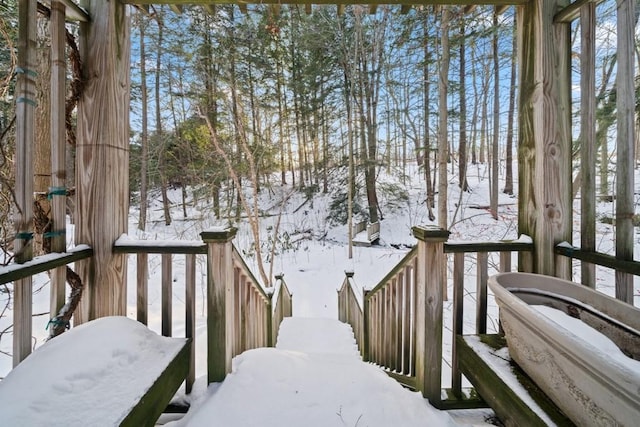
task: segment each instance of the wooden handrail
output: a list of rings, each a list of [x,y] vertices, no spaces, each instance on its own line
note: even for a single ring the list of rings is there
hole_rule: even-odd
[[[284,276],[282,274],[276,276],[276,281],[274,293],[271,295],[272,305],[272,316],[271,335],[269,341],[269,346],[275,346],[280,324],[285,317],[292,317],[292,295],[284,280]]]
[[[67,252],[63,253],[53,253],[36,257],[29,261],[22,264],[11,264],[0,267],[0,284],[3,284],[26,278],[40,273],[78,261],[89,258],[93,256],[93,249],[86,245],[80,245],[71,249]]]
[[[33,311],[32,302],[32,282],[31,277],[37,274],[63,267],[70,263],[93,257],[93,249],[86,245],[79,245],[65,253],[52,253],[36,257],[22,264],[12,264],[0,267],[0,284],[14,282],[13,321],[13,366],[15,367],[32,352],[32,315]],[[50,303],[51,318],[55,317],[59,310],[57,298]],[[64,301],[64,292],[59,296]]]
[[[396,265],[378,284],[369,291],[370,295],[372,295],[379,291],[382,287],[402,269],[404,265],[406,265],[411,262],[411,260],[417,256],[417,246],[414,246]]]
[[[275,331],[281,319],[274,321],[274,311],[272,301],[273,292],[265,290],[255,277],[240,254],[234,247],[232,242],[237,230],[233,228],[208,230],[201,234],[207,248],[208,257],[207,270],[207,296],[208,382],[221,382],[231,370],[231,361],[234,356],[250,349],[273,345]],[[277,308],[281,312],[283,317],[291,314],[291,294],[280,276],[276,306],[281,295],[283,300]]]
[[[577,247],[574,247],[567,243],[561,243],[555,246],[555,253],[564,256],[604,267],[610,268],[617,271],[640,276],[640,261],[633,261],[616,259],[614,256],[597,252],[583,250]]]
[[[363,358],[365,354],[364,331],[364,323],[363,306],[355,290],[353,275],[351,272],[346,272],[346,276],[341,287],[338,291],[338,316],[340,321],[347,323],[352,326],[357,345]]]
[[[135,240],[127,238],[120,238],[114,243],[113,250],[114,253],[123,253],[134,254],[138,253],[157,254],[207,254],[207,246],[201,241],[193,241],[187,240],[183,241],[177,240]]]
[[[242,270],[242,272],[248,276],[250,282],[263,297],[266,301],[270,301],[270,296],[268,295],[263,287],[249,268],[244,259],[234,245],[233,247],[233,259],[236,267]]]
[[[513,252],[530,252],[534,248],[530,240],[478,242],[446,242],[447,231],[420,227],[414,234],[419,235],[419,244],[410,250],[390,272],[371,291],[365,291],[361,306],[353,291],[352,278],[347,277],[338,292],[340,319],[352,325],[354,333],[358,337],[358,328],[362,327],[363,333],[358,342],[364,359],[380,365],[393,377],[405,385],[418,389],[438,407],[477,407],[480,401],[463,399],[461,376],[457,367],[457,350],[455,346],[455,335],[463,333],[463,299],[465,287],[465,256],[477,253],[476,298],[476,331],[485,331],[487,327],[487,291],[486,284],[489,268],[489,253],[500,253],[500,270],[511,270],[511,256]],[[453,316],[452,369],[450,399],[441,400],[440,374],[443,354],[441,333],[443,329],[442,318],[443,289],[446,284],[433,279],[441,276],[430,269],[442,264],[443,269],[447,253],[453,254]],[[362,308],[361,321],[351,314]],[[440,250],[440,254],[428,252]],[[421,317],[417,317],[421,309]]]
[[[173,255],[185,255],[185,337],[192,340],[189,357],[189,372],[186,379],[185,388],[186,393],[191,393],[195,379],[195,312],[196,255],[203,255],[207,254],[207,246],[201,241],[147,240],[136,240],[121,236],[114,244],[113,249],[114,253],[135,254],[136,258],[137,271],[136,290],[137,320],[146,325],[148,324],[148,266],[149,254],[158,254],[161,258],[161,333],[165,336],[173,336],[172,326],[173,280],[172,270],[173,262]]]

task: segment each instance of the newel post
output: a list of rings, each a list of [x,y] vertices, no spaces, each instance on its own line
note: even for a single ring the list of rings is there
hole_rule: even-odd
[[[234,300],[233,246],[232,242],[238,229],[232,227],[227,229],[218,229],[205,231],[201,233],[202,240],[207,244],[207,347],[208,383],[223,381],[227,373],[231,372],[231,363],[233,347],[233,323],[234,309],[233,304]]]
[[[444,252],[444,244],[448,239],[449,231],[438,227],[418,226],[412,228],[413,235],[418,241],[418,253],[416,289],[416,388],[421,391],[424,397],[429,399],[430,403],[437,407],[441,401],[441,378],[443,307],[444,272],[446,268]]]

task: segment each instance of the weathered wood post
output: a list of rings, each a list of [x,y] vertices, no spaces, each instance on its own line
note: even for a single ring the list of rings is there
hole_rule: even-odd
[[[15,262],[20,264],[32,260],[33,218],[33,146],[35,138],[35,120],[36,94],[35,84],[36,14],[37,5],[35,0],[22,0],[19,4],[18,11],[19,15],[18,60],[16,72],[16,122],[15,185],[16,205],[14,226],[16,233],[14,242]],[[17,366],[31,352],[32,326],[32,280],[30,277],[14,282],[13,367]]]
[[[362,343],[362,347],[361,352],[363,361],[367,362],[370,361],[370,350],[369,346],[370,338],[370,314],[370,305],[368,297],[370,290],[363,289],[363,324]]]
[[[65,162],[66,158],[65,100],[66,90],[66,63],[65,58],[66,50],[66,33],[65,29],[66,7],[61,1],[51,1],[50,27],[51,35],[51,131],[50,135],[51,155],[51,179],[49,192],[52,226],[51,251],[60,253],[66,251],[66,183],[67,175]],[[50,297],[50,318],[54,320],[65,303],[66,267],[59,267],[51,272]],[[51,327],[52,333],[56,329]]]
[[[79,48],[83,67],[84,89],[78,103],[77,136],[76,156],[77,160],[76,179],[77,196],[75,242],[91,245],[95,254],[91,259],[75,264],[86,290],[74,320],[81,322],[104,316],[126,314],[126,254],[115,254],[112,249],[114,243],[120,235],[127,231],[129,210],[129,169],[130,47],[128,6],[118,1],[83,0],[82,4],[92,17],[91,23],[81,23]]]
[[[633,222],[635,212],[634,177],[635,111],[636,107],[635,90],[635,43],[634,36],[635,0],[618,0],[617,5],[617,56],[618,60],[616,77],[617,91],[616,105],[617,109],[617,130],[616,149],[617,153],[616,176],[616,258],[622,260],[634,260],[635,229]],[[632,274],[616,271],[616,298],[631,304],[634,303],[634,283]]]
[[[518,105],[518,166],[519,179],[518,220],[519,234],[530,235],[534,242],[533,260],[526,251],[519,253],[519,269],[570,279],[571,263],[567,257],[555,257],[554,246],[563,241],[572,242],[572,167],[570,74],[571,70],[570,23],[554,23],[554,12],[558,7],[568,4],[567,0],[532,0],[516,7],[516,26],[518,33],[519,90]]]
[[[441,401],[441,381],[443,306],[444,272],[446,268],[444,250],[444,244],[448,239],[449,231],[438,227],[418,226],[411,229],[418,242],[416,293],[416,387],[431,404],[438,407]]]
[[[233,249],[232,241],[237,233],[237,229],[232,227],[225,229],[218,229],[201,232],[201,236],[207,247],[207,325],[208,383],[223,381],[227,373],[231,372],[231,363],[233,351],[234,282]]]

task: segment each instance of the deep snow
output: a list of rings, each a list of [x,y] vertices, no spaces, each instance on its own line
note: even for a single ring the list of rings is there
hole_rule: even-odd
[[[408,391],[375,366],[362,362],[350,327],[336,320],[315,318],[288,318],[282,323],[276,348],[264,348],[247,351],[234,359],[232,372],[219,387],[213,387],[190,410],[188,415],[175,426],[219,426],[228,427],[275,426],[339,427],[346,426],[449,426],[457,425],[447,413],[439,411],[430,406],[419,393]]]
[[[337,319],[337,288],[342,284],[347,270],[355,273],[355,283],[358,288],[373,288],[406,253],[409,246],[416,243],[410,232],[412,226],[428,223],[422,174],[414,165],[407,170],[405,183],[381,170],[380,182],[391,183],[406,193],[406,199],[391,191],[381,192],[380,197],[384,214],[381,229],[381,245],[368,248],[354,248],[352,260],[348,258],[346,226],[332,224],[327,217],[331,196],[318,193],[308,202],[303,194],[296,194],[289,199],[283,214],[279,233],[275,235],[276,216],[261,218],[262,242],[278,241],[272,272],[282,273],[293,294],[293,310],[296,317]],[[488,211],[473,206],[489,204],[488,179],[483,165],[470,165],[468,179],[472,192],[460,194],[454,180],[449,185],[449,219],[452,241],[518,239],[516,198],[500,193],[498,220],[494,220]],[[179,189],[169,194],[173,205],[174,220],[171,226],[165,226],[162,220],[162,210],[157,197],[150,202],[148,229],[144,232],[136,230],[138,210],[131,208],[128,238],[147,240],[198,240],[201,230],[228,225],[229,220],[215,220],[207,200],[190,198],[187,218],[180,218],[181,207],[176,204],[181,198]],[[209,392],[204,389],[202,380],[206,367],[206,322],[204,306],[206,282],[204,257],[198,256],[197,277],[196,370],[200,379],[193,394],[193,399],[214,393],[219,385],[211,386]],[[45,328],[48,321],[48,279],[45,274],[35,277],[34,306],[34,346],[40,346],[48,334]],[[184,333],[184,256],[173,256],[173,332],[177,337]],[[160,256],[150,255],[149,260],[149,326],[156,332],[160,330]],[[475,314],[475,262],[469,258],[465,273],[468,285],[465,296],[465,332],[473,329]],[[274,182],[269,191],[264,191],[260,203],[266,213],[277,214],[280,209],[279,200],[289,194],[290,186],[281,187]],[[246,223],[241,221],[235,243],[251,267],[257,272],[251,235]],[[614,246],[614,226],[598,223],[598,251],[611,253]],[[135,257],[130,257],[128,268],[129,289],[127,303],[127,315],[135,318],[136,310],[135,279]],[[611,296],[614,292],[613,274],[599,268],[597,288]],[[244,367],[263,357],[273,358],[275,350],[259,350],[252,356],[240,355]],[[450,342],[450,302],[445,302],[445,343]],[[0,378],[11,370],[11,361],[9,356],[0,354]],[[495,330],[497,309],[490,296],[488,327]],[[0,320],[0,331],[5,330],[13,319],[9,310]],[[10,355],[11,343],[6,334],[0,342],[0,350]],[[600,204],[599,212],[613,212],[611,204]],[[579,242],[579,221],[574,222],[575,242]],[[636,277],[636,305],[640,304],[640,289]],[[443,364],[443,385],[447,386],[447,365]],[[574,280],[579,280],[579,263],[574,265]],[[265,253],[271,248],[266,242],[262,248]],[[575,204],[576,215],[579,215],[579,199]],[[450,357],[450,351],[445,348],[445,358]],[[258,374],[249,369],[247,375]],[[66,235],[73,236],[72,228]]]

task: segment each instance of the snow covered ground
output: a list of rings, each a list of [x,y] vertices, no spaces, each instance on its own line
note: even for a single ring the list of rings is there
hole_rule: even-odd
[[[309,427],[376,426],[458,426],[446,412],[439,411],[428,405],[419,393],[408,391],[375,366],[362,362],[350,327],[336,320],[317,318],[287,318],[282,324],[276,348],[265,348],[248,351],[234,359],[232,372],[219,387],[213,387],[196,402],[186,417],[174,425],[196,427],[217,425],[231,427],[270,426],[305,426]]]
[[[260,204],[264,212],[275,216],[261,218],[261,229],[264,242],[276,242],[276,255],[272,261],[274,274],[282,273],[293,294],[293,313],[296,318],[337,319],[337,288],[343,283],[345,271],[353,271],[356,285],[361,288],[372,288],[388,273],[415,243],[410,231],[412,226],[430,223],[427,214],[422,174],[415,166],[408,169],[404,184],[398,177],[381,173],[380,182],[386,184],[379,194],[384,217],[381,228],[380,246],[353,248],[353,259],[348,259],[347,226],[333,224],[327,218],[332,195],[315,194],[313,200],[307,201],[304,194],[294,194],[285,205],[279,232],[275,234],[275,227],[282,200],[291,190],[275,183],[263,193]],[[517,238],[517,198],[500,193],[498,220],[494,220],[486,209],[478,209],[473,205],[486,205],[489,201],[489,181],[483,165],[469,166],[469,182],[472,192],[460,194],[454,181],[449,186],[449,217],[451,240],[477,241]],[[209,203],[203,198],[190,197],[196,192],[189,189],[188,217],[182,218],[180,205],[180,189],[171,193],[174,219],[170,226],[164,225],[159,197],[150,203],[148,228],[145,232],[137,231],[138,210],[131,207],[129,238],[151,240],[198,240],[203,230],[227,224],[228,220],[215,220]],[[235,366],[242,366],[244,380],[259,379],[271,369],[278,369],[276,359],[287,360],[294,366],[327,357],[300,345],[305,334],[301,332],[293,348],[254,351],[235,359]],[[203,384],[206,366],[205,269],[206,259],[198,255],[197,275],[196,368],[198,378],[192,398],[196,400],[203,396],[216,395],[217,384],[206,390]],[[47,336],[48,308],[48,277],[40,274],[34,281],[34,347],[40,346]],[[184,332],[184,257],[173,256],[173,330],[176,337]],[[149,259],[149,326],[156,331],[160,331],[160,257],[151,255]],[[12,315],[8,309],[0,320],[0,342],[0,378],[11,370],[11,342],[9,338]],[[257,272],[251,234],[246,223],[241,223],[234,243],[252,268]],[[352,412],[345,406],[342,410],[331,407],[331,412],[338,422],[349,419],[345,424],[323,424],[328,425],[386,426],[390,424],[358,421],[359,413]],[[135,318],[136,308],[135,281],[135,258],[131,257],[128,266],[129,291],[127,304],[128,316]],[[612,253],[614,227],[598,222],[598,251]],[[614,292],[613,275],[604,271],[598,275],[598,288],[611,296]],[[465,318],[473,325],[475,288],[468,288],[465,299]],[[488,322],[489,328],[497,326],[495,304],[490,303],[489,309],[494,320]],[[474,282],[475,266],[472,260],[466,271],[470,283]],[[612,213],[612,205],[601,204],[598,211]],[[636,305],[640,305],[640,288],[636,277]],[[450,303],[445,303],[445,322],[449,321]],[[287,425],[275,422],[259,424],[264,427]],[[262,396],[253,404],[265,406],[261,401],[273,396]],[[274,360],[274,368],[264,367],[265,360]],[[283,386],[292,387],[296,383],[290,377]],[[312,382],[322,379],[311,375],[304,380]],[[273,405],[287,405],[274,396]],[[6,302],[7,295],[0,293],[0,303]],[[262,249],[266,254],[271,247],[266,243]],[[577,281],[580,267],[573,267]],[[477,422],[476,414],[472,414],[469,422]],[[356,401],[356,396],[345,397],[346,401]],[[444,333],[445,342],[450,341],[450,333]],[[291,328],[299,331],[302,322]],[[331,405],[339,404],[338,400],[330,400]],[[575,222],[574,229],[579,230],[579,222]],[[306,375],[301,367],[298,375]],[[450,422],[445,416],[443,426]],[[447,375],[445,363],[443,378]],[[263,374],[256,365],[262,365]]]

